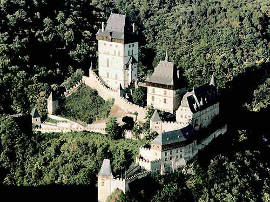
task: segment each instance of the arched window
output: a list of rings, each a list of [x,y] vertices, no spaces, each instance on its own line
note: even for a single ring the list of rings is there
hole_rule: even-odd
[[[109,58],[107,58],[107,66],[109,69]]]

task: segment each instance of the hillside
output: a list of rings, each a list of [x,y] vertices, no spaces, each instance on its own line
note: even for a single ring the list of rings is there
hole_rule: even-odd
[[[51,90],[59,86],[80,68],[87,74],[91,61],[95,70],[97,63],[97,42],[94,35],[112,12],[126,14],[134,22],[139,33],[139,76],[142,81],[165,56],[167,50],[169,58],[181,71],[181,78],[185,86],[189,89],[209,82],[210,75],[215,75],[220,95],[220,112],[229,129],[224,136],[216,140],[205,149],[187,166],[189,173],[176,172],[164,176],[154,175],[135,182],[131,185],[131,191],[126,193],[117,192],[111,197],[112,201],[261,201],[270,201],[270,128],[269,124],[270,108],[270,72],[269,68],[270,48],[270,0],[264,0],[139,0],[76,0],[59,1],[27,0],[2,0],[0,4],[0,86],[1,90],[0,103],[0,190],[24,187],[32,191],[37,187],[60,187],[67,190],[75,190],[85,186],[89,197],[96,199],[97,174],[104,158],[111,159],[114,174],[121,175],[134,161],[139,147],[146,141],[134,141],[121,139],[113,140],[101,134],[83,132],[62,134],[44,134],[25,132],[8,114],[21,113],[28,114],[37,102],[45,101]],[[60,110],[62,116],[89,123],[108,116],[112,103],[104,100],[93,90],[83,85],[80,89],[63,101]],[[134,102],[145,106],[143,89],[134,92]],[[133,131],[142,130],[136,122]],[[117,108],[113,108],[112,113],[116,114]],[[149,129],[149,121],[144,126]]]

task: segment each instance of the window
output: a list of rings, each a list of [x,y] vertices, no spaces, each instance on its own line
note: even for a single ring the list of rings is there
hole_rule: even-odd
[[[170,157],[170,160],[172,160],[172,157]]]
[[[101,186],[104,186],[104,180],[101,181]]]
[[[170,151],[170,155],[172,155],[172,151]]]
[[[128,57],[130,55],[130,51],[128,49]]]
[[[120,51],[118,51],[118,56],[120,56]]]
[[[116,55],[116,50],[114,50],[114,55]]]
[[[176,153],[178,153],[178,150],[176,150]]]
[[[165,156],[167,156],[167,152],[165,152]]]
[[[107,78],[109,78],[109,73],[107,71]]]
[[[166,98],[164,98],[164,104],[166,104]]]
[[[134,44],[132,44],[132,47],[134,47]]]
[[[133,55],[133,50],[131,50],[131,55]]]
[[[165,158],[165,161],[167,161],[167,158]]]
[[[167,95],[167,91],[165,89],[164,91],[164,95]]]
[[[152,96],[152,100],[154,103],[154,96]]]
[[[115,80],[117,80],[117,74],[115,74]]]
[[[109,58],[107,58],[107,66],[109,69]]]
[[[155,93],[155,88],[152,88],[152,93]]]

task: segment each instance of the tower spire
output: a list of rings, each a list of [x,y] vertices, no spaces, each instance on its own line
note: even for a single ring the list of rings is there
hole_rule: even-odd
[[[166,63],[168,60],[168,51],[166,49],[166,54],[165,59]]]

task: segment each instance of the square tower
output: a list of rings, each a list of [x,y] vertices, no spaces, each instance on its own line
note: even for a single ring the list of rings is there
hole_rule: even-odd
[[[158,65],[154,70],[153,74],[149,77],[148,77],[146,81],[147,91],[147,106],[152,106],[157,109],[172,113],[177,109],[180,103],[180,90],[179,73],[176,68],[172,62],[168,62],[166,58],[165,61],[160,61]]]
[[[131,82],[137,79],[138,67],[138,37],[137,33],[135,29],[135,25],[130,23],[130,22],[125,15],[115,14],[112,13],[109,18],[107,22],[106,28],[104,28],[104,23],[102,23],[102,29],[99,30],[97,34],[98,46],[98,63],[99,77],[110,87],[114,89],[118,89],[120,85],[125,88],[128,87]]]

